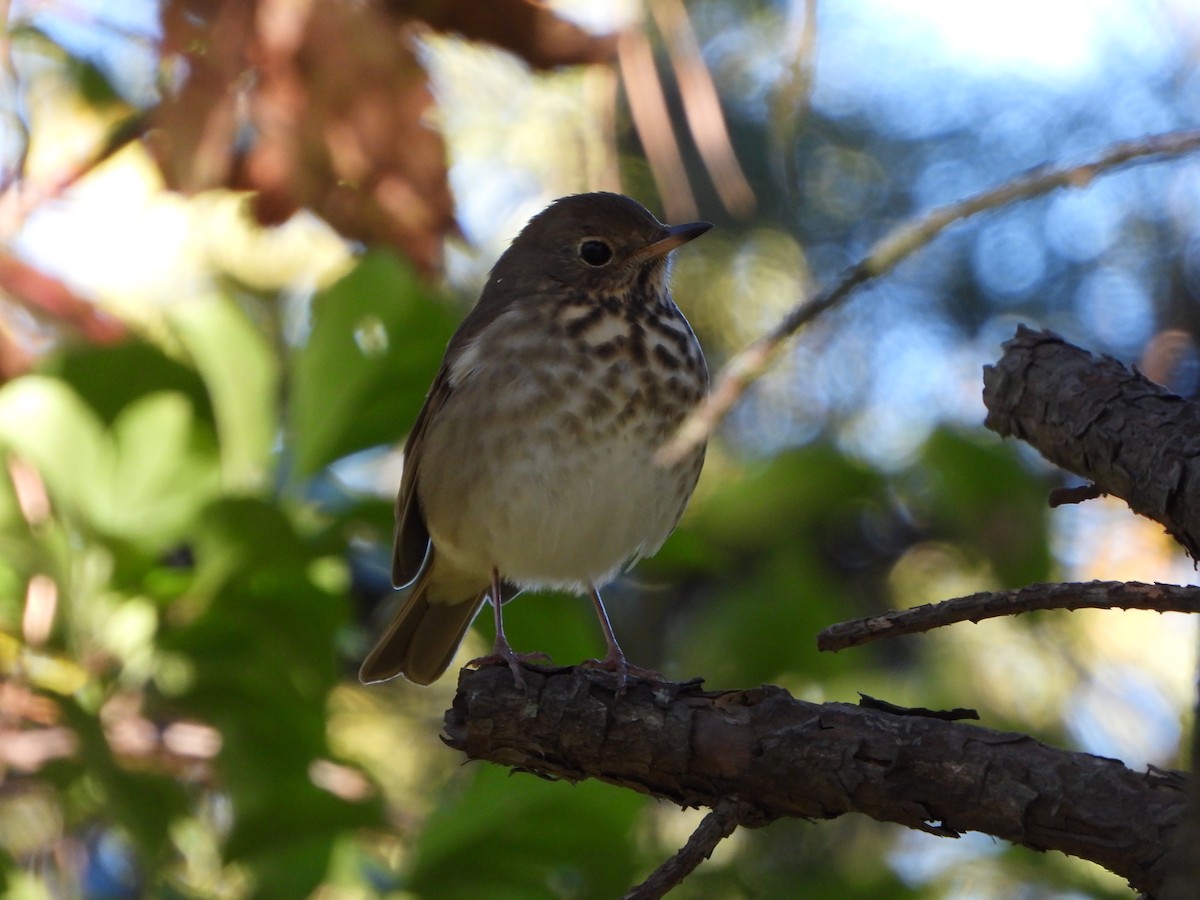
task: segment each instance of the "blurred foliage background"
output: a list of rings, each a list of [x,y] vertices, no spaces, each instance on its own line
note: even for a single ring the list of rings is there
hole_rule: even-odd
[[[0,52],[0,869],[8,897],[617,897],[683,842],[699,817],[598,783],[568,786],[461,762],[437,738],[454,685],[359,687],[352,674],[391,602],[386,570],[399,449],[451,332],[514,231],[553,197],[588,189],[623,189],[675,222],[701,216],[720,226],[676,261],[676,294],[716,365],[857,258],[895,222],[1047,161],[1083,161],[1113,141],[1195,125],[1200,117],[1200,16],[1191,0],[1013,0],[1007,4],[705,0],[408,3],[263,0],[9,0]],[[719,432],[690,512],[665,548],[606,594],[630,658],[680,679],[702,674],[715,689],[774,681],[806,699],[854,700],[859,690],[903,705],[978,707],[984,723],[1141,766],[1181,764],[1195,669],[1195,626],[1181,616],[1109,612],[1027,615],[819,657],[813,637],[823,625],[876,611],[1039,581],[1099,578],[1188,581],[1194,570],[1159,528],[1110,500],[1048,511],[1044,496],[1062,478],[1028,451],[983,432],[980,371],[1020,320],[1127,360],[1188,397],[1200,391],[1200,163],[1187,158],[1138,167],[965,223],[803,333]],[[1099,898],[1128,896],[1118,880],[1086,863],[1014,849],[981,835],[950,842],[853,817],[738,832],[676,893],[681,897]],[[601,644],[588,605],[568,596],[525,596],[507,614],[513,643],[568,663],[596,654]],[[490,645],[482,632],[464,645],[464,660]]]

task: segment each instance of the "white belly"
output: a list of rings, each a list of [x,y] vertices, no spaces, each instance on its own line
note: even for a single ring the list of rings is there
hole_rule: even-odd
[[[581,374],[570,358],[559,355],[549,360],[493,360],[478,357],[469,377],[463,377],[426,432],[417,488],[430,534],[440,556],[457,569],[485,580],[494,566],[509,581],[523,588],[551,587],[579,591],[608,582],[633,558],[654,553],[673,529],[698,477],[703,453],[673,469],[662,468],[651,457],[699,395],[697,388],[687,391],[689,402],[677,400],[671,422],[659,422],[636,397],[643,396],[649,376],[617,361],[601,368],[609,377],[604,390],[565,391]],[[489,392],[484,404],[474,392],[495,377],[505,390]],[[661,392],[670,395],[669,374],[650,364]]]
[[[466,549],[478,548],[476,564],[497,566],[507,579],[523,587],[555,587],[578,590],[610,581],[631,557],[652,554],[660,547],[678,518],[676,479],[657,469],[644,446],[639,446],[628,431],[597,444],[584,444],[569,452],[539,453],[526,446],[522,458],[511,458],[505,478],[481,478],[468,506],[471,511],[454,543]]]

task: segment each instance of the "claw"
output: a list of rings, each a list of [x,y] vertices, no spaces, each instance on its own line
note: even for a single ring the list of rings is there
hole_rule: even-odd
[[[517,654],[511,647],[506,639],[501,636],[496,641],[490,654],[473,659],[466,663],[467,666],[477,668],[488,665],[507,664],[512,672],[516,684],[523,692],[526,688],[521,668],[522,663],[540,661],[549,662],[550,658],[547,654],[539,652]]]
[[[617,696],[623,696],[627,689],[630,676],[637,679],[653,682],[662,682],[666,681],[665,677],[657,671],[643,667],[629,664],[621,651],[617,648],[615,653],[611,648],[603,660],[589,659],[582,662],[581,667],[598,669],[613,672],[617,678]]]

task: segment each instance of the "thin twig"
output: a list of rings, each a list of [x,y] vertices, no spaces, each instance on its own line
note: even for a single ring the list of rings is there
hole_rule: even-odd
[[[697,204],[686,174],[680,149],[675,137],[662,84],[657,72],[650,43],[642,29],[630,29],[623,34],[618,44],[618,61],[632,120],[640,138],[657,189],[660,195],[668,221],[685,221],[698,217]]]
[[[705,817],[681,849],[657,868],[645,881],[633,888],[624,896],[623,900],[656,900],[675,887],[704,861],[710,857],[717,844],[732,833],[739,823],[735,803],[722,803]]]
[[[98,344],[110,344],[128,337],[129,329],[122,321],[100,309],[96,305],[72,290],[61,280],[45,273],[0,248],[0,292],[38,317],[71,327],[89,341]]]
[[[737,217],[746,218],[752,213],[756,205],[755,195],[738,162],[721,107],[718,93],[682,0],[656,0],[649,8],[663,38],[671,64],[674,70],[686,119],[697,149],[726,210]]]
[[[1062,187],[1084,187],[1095,177],[1121,165],[1155,156],[1174,156],[1200,149],[1200,130],[1155,135],[1114,145],[1090,163],[1064,167],[1043,165],[997,187],[952,204],[932,210],[921,217],[898,226],[876,243],[865,258],[846,271],[837,282],[792,309],[773,329],[744,348],[723,367],[709,396],[692,413],[672,438],[659,450],[658,461],[665,465],[674,464],[703,442],[751,383],[760,378],[788,338],[813,319],[842,300],[858,286],[884,274],[930,242],[952,224],[982,212],[1041,195]]]
[[[817,644],[821,651],[835,651],[861,645],[875,640],[928,631],[935,628],[966,621],[977,622],[989,618],[1014,615],[1037,610],[1099,608],[1140,609],[1168,612],[1200,613],[1200,588],[1154,583],[1096,581],[1087,583],[1037,584],[1010,591],[985,592],[832,625],[818,633]]]

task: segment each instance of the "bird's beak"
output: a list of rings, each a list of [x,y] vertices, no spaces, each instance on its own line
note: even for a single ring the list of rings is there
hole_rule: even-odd
[[[703,222],[697,222],[668,227],[664,236],[633,253],[632,258],[637,261],[646,261],[664,257],[673,250],[705,233],[713,227],[711,223]]]

